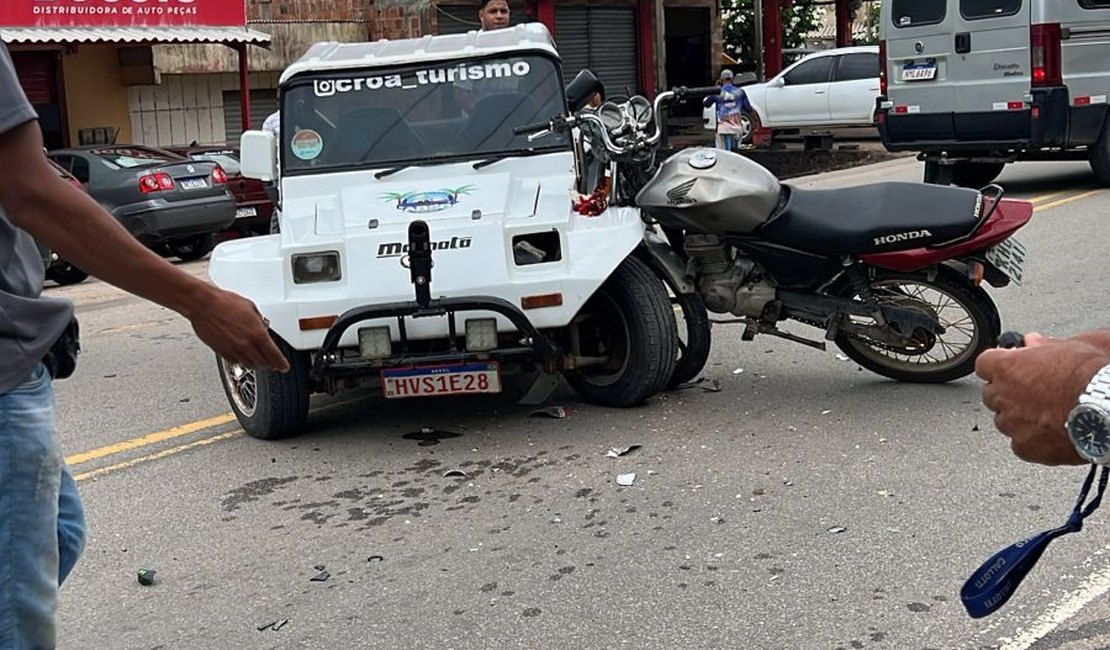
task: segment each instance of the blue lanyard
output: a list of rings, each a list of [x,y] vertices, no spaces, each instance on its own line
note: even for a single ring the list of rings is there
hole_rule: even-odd
[[[974,618],[981,618],[993,614],[1007,602],[1053,540],[1064,535],[1081,531],[1084,519],[1099,507],[1110,476],[1110,467],[1104,467],[1099,479],[1097,494],[1086,507],[1082,506],[1088,495],[1098,469],[1098,465],[1092,465],[1080,492],[1075,508],[1064,525],[1041,533],[1004,549],[987,560],[967,581],[961,590],[961,599],[969,615]]]

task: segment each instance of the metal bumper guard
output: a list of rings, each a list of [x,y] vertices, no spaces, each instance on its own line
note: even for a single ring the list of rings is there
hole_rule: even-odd
[[[416,301],[353,308],[341,315],[329,329],[313,363],[312,378],[319,380],[329,377],[364,375],[384,365],[397,366],[416,363],[429,365],[487,360],[543,360],[552,371],[558,368],[562,352],[557,344],[539,331],[519,308],[504,299],[491,296],[478,296],[432,299],[430,290],[432,262],[429,228],[426,222],[417,220],[409,225],[409,269],[416,296]],[[462,311],[491,311],[507,318],[521,334],[520,346],[477,353],[453,349],[457,338],[454,314]],[[345,361],[338,353],[339,343],[347,330],[361,322],[381,318],[397,318],[403,346],[401,355],[390,359],[369,361],[362,359]],[[411,355],[406,353],[405,317],[420,318],[446,316],[449,320],[451,350],[442,353]]]

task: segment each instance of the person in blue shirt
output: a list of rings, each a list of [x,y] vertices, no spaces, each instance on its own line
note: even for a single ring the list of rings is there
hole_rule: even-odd
[[[750,115],[753,109],[743,89],[732,84],[734,77],[732,71],[726,69],[721,72],[721,91],[718,95],[706,97],[704,101],[705,107],[715,103],[716,109],[717,123],[718,147],[730,151],[738,149],[744,135],[744,115]]]

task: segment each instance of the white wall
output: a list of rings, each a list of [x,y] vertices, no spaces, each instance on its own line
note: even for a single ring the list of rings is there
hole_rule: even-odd
[[[239,90],[239,79],[237,74],[208,74],[174,75],[161,75],[161,85],[131,87],[128,91],[132,130],[136,144],[156,146],[187,145],[194,141],[204,144],[224,143],[225,137],[223,90]],[[259,72],[250,74],[251,89],[273,89],[277,87],[280,72]]]

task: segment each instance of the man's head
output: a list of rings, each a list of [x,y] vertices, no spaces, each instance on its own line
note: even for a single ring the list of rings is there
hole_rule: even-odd
[[[723,69],[720,74],[719,80],[722,84],[727,83],[732,83],[734,78],[734,74],[731,70],[727,69]]]
[[[479,8],[478,17],[483,30],[489,30],[505,28],[509,26],[510,22],[510,9],[507,0],[479,0]]]

